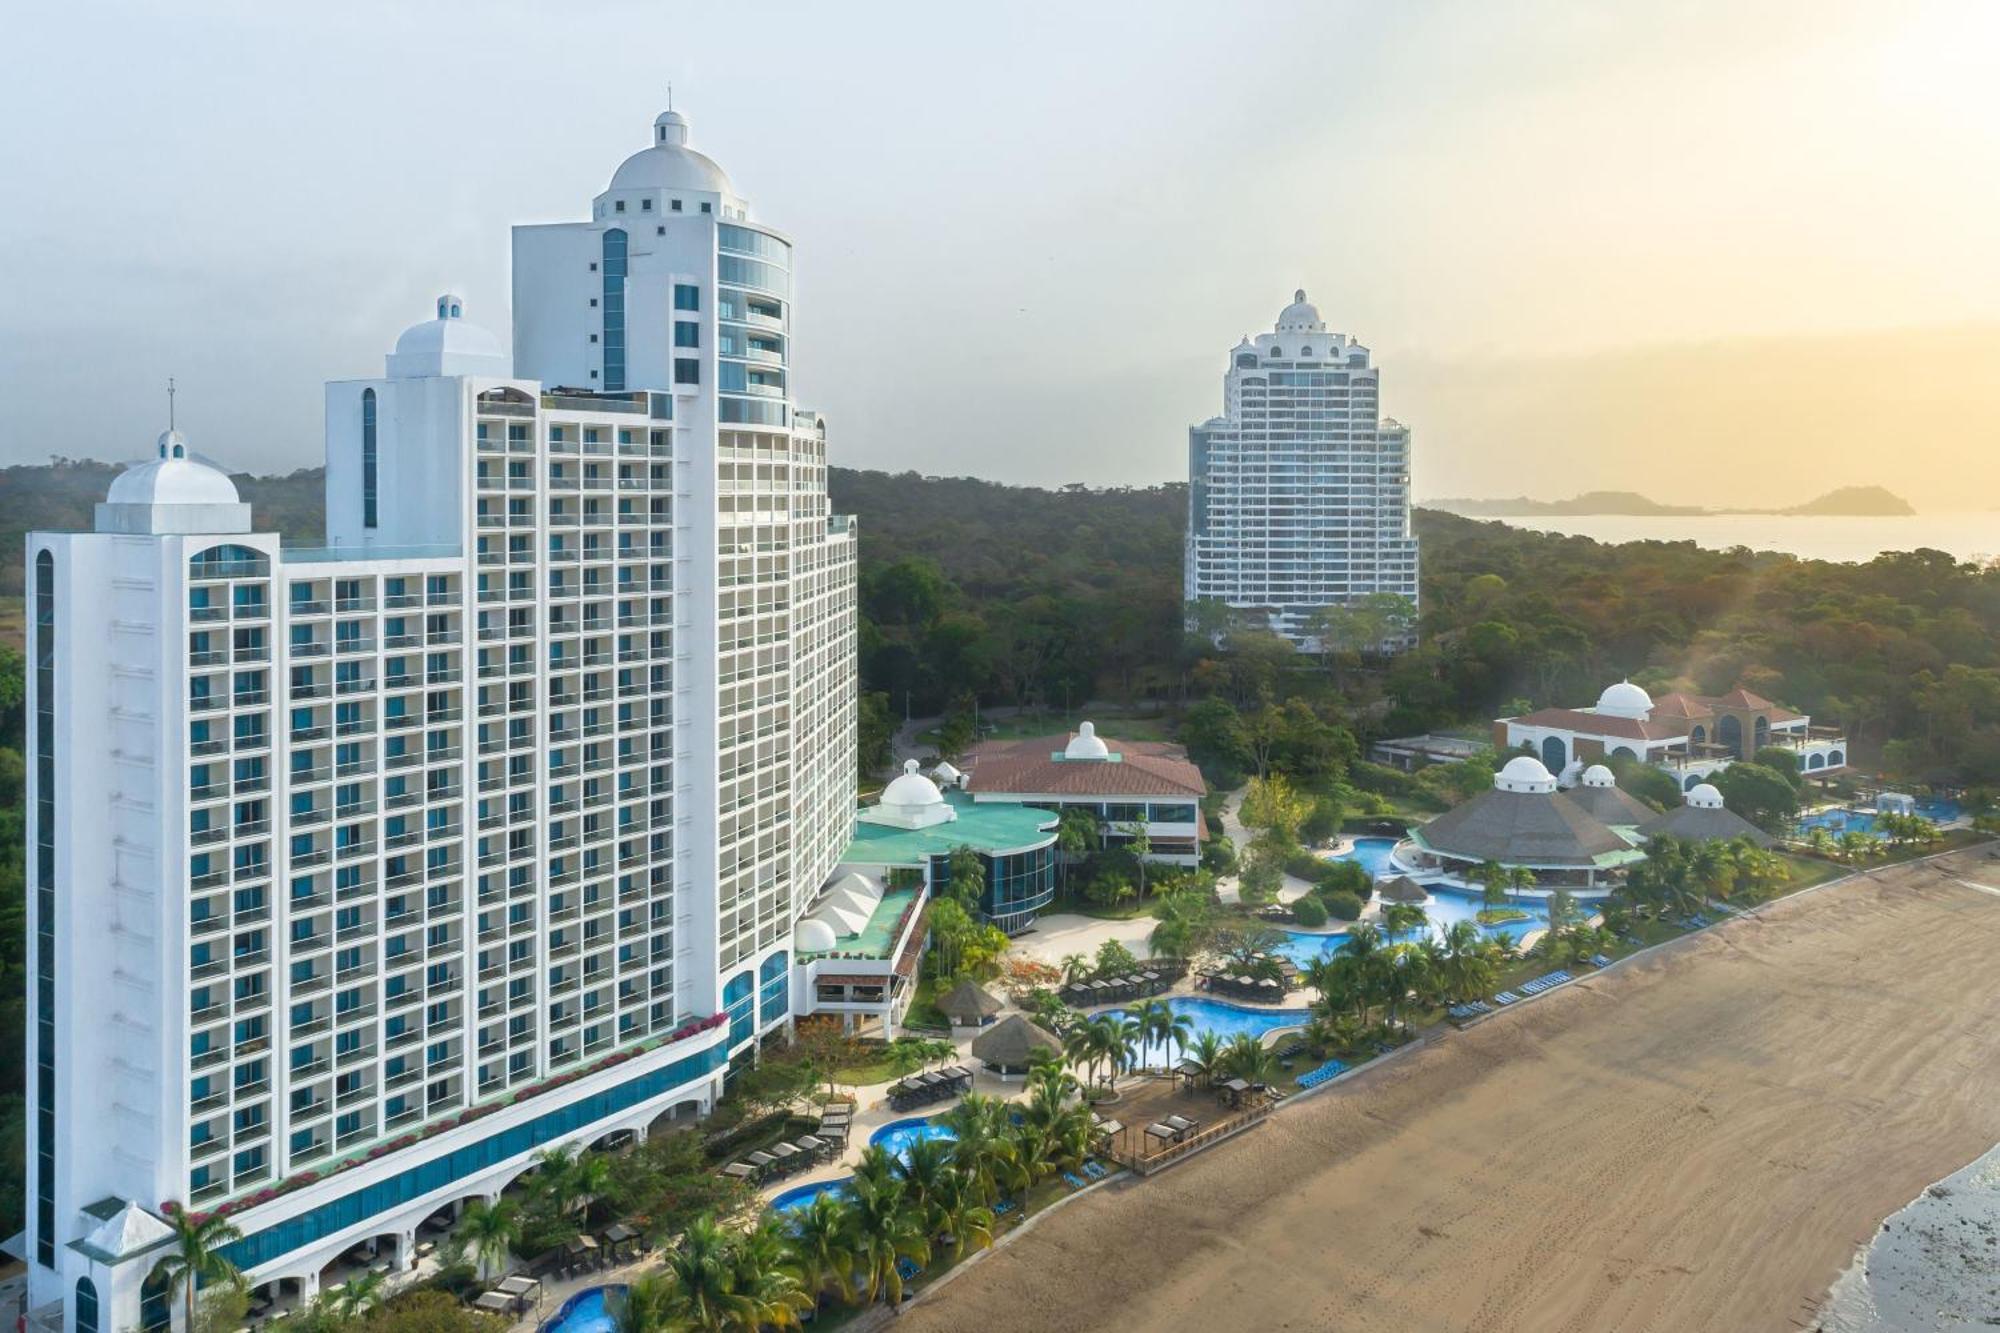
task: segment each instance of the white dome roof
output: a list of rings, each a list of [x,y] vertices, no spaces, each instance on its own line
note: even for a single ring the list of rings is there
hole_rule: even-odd
[[[726,174],[713,160],[687,146],[688,121],[670,109],[656,118],[652,145],[626,159],[615,172],[608,188],[610,192],[633,190],[682,190],[734,195],[734,189]]]
[[[880,798],[881,804],[889,806],[922,807],[941,804],[944,799],[937,785],[918,771],[920,766],[917,760],[911,759],[905,762],[903,773],[887,785]]]
[[[1600,696],[1595,711],[1604,714],[1644,720],[1653,708],[1653,701],[1644,689],[1628,681],[1621,681],[1606,688]]]
[[[437,317],[412,326],[402,333],[387,360],[387,373],[392,378],[456,375],[512,376],[512,363],[509,351],[491,332],[462,318],[463,299],[448,292],[436,299]]]
[[[1616,785],[1615,776],[1609,768],[1600,764],[1594,764],[1585,769],[1581,777],[1582,784],[1589,787],[1608,788]]]
[[[1724,809],[1724,800],[1718,789],[1710,783],[1701,783],[1686,793],[1685,802],[1688,806],[1706,809]]]
[[[1096,735],[1093,723],[1087,720],[1080,723],[1076,734],[1065,747],[1064,758],[1070,760],[1098,760],[1107,759],[1110,753],[1104,741]]]
[[[113,480],[107,494],[107,503],[133,505],[236,505],[241,500],[233,483],[224,471],[188,452],[184,435],[172,429],[158,436],[156,458],[128,469]]]
[[[824,921],[808,917],[800,920],[795,927],[793,942],[794,953],[825,952],[835,948],[837,937],[831,925]]]
[[[1325,326],[1316,307],[1307,300],[1305,291],[1300,289],[1295,292],[1294,301],[1281,312],[1276,323],[1276,332],[1325,332]]]
[[[1510,760],[1494,778],[1495,790],[1515,792],[1554,793],[1558,783],[1539,759],[1522,754]]]

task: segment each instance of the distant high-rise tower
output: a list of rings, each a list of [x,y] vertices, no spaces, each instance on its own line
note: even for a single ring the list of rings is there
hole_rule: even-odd
[[[1190,508],[1185,567],[1185,597],[1267,615],[1272,629],[1304,648],[1315,644],[1314,618],[1323,607],[1357,605],[1376,594],[1394,594],[1415,607],[1418,593],[1418,551],[1410,524],[1408,428],[1379,414],[1378,370],[1370,365],[1368,350],[1344,334],[1331,334],[1302,289],[1280,314],[1274,331],[1238,343],[1225,376],[1225,413],[1189,430]]]

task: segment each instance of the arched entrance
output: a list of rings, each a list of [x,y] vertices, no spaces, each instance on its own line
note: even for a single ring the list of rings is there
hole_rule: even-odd
[[[1704,725],[1697,723],[1690,730],[1689,737],[1691,744],[1698,745],[1705,744],[1707,739],[1707,730]]]
[[[1724,715],[1717,721],[1717,743],[1741,755],[1742,729],[1740,720],[1732,715]]]
[[[1703,781],[1704,775],[1698,773],[1689,775],[1685,780],[1683,784],[1684,791],[1691,791]]]
[[[1542,762],[1551,774],[1560,775],[1567,766],[1568,760],[1566,744],[1561,737],[1547,736],[1542,740],[1540,748]]]
[[[1770,734],[1770,727],[1766,718],[1759,714],[1754,720],[1753,736],[1754,736],[1754,748],[1762,748],[1768,743]]]

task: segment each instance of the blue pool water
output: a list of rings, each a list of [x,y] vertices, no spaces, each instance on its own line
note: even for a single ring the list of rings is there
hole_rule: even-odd
[[[1172,1011],[1189,1019],[1194,1036],[1206,1031],[1213,1032],[1225,1042],[1240,1034],[1262,1035],[1280,1027],[1301,1026],[1309,1020],[1309,1012],[1303,1008],[1281,1009],[1248,1008],[1205,997],[1181,996],[1164,1001]],[[1142,1063],[1158,1066],[1167,1062],[1167,1049],[1159,1044],[1149,1044],[1141,1049]]]
[[[541,1333],[613,1333],[617,1321],[605,1302],[608,1294],[624,1292],[623,1285],[610,1287],[595,1287],[576,1294],[567,1300],[554,1316],[542,1324]]]
[[[1530,931],[1545,928],[1548,920],[1546,899],[1510,899],[1510,906],[1530,913],[1526,919],[1489,925],[1477,925],[1477,913],[1484,905],[1483,896],[1447,887],[1427,886],[1432,900],[1425,906],[1429,932],[1440,939],[1447,927],[1458,921],[1471,921],[1487,936],[1517,942]],[[1299,931],[1287,931],[1287,940],[1278,950],[1300,966],[1338,949],[1344,940],[1344,933],[1325,934]],[[1579,902],[1576,909],[1585,916],[1597,910],[1590,902]]]
[[[956,1133],[947,1126],[925,1117],[912,1117],[888,1123],[876,1129],[869,1137],[870,1146],[882,1146],[899,1159],[904,1157],[912,1145],[923,1140],[955,1140]],[[774,1197],[768,1206],[773,1212],[788,1213],[809,1205],[818,1194],[829,1193],[839,1196],[844,1193],[851,1176],[797,1186]]]
[[[1361,837],[1354,839],[1349,850],[1330,856],[1325,859],[1358,862],[1374,877],[1379,878],[1389,871],[1390,854],[1399,839],[1391,837]]]
[[[837,1197],[845,1194],[851,1177],[840,1178],[810,1183],[789,1189],[774,1197],[768,1206],[772,1211],[782,1214],[792,1212],[807,1206],[820,1194],[829,1193]]]
[[[1869,811],[1835,809],[1818,812],[1800,817],[1799,825],[1802,830],[1809,831],[1814,828],[1824,828],[1835,834],[1850,831],[1868,833],[1875,831],[1876,815]],[[1916,814],[1941,825],[1960,818],[1963,812],[1958,802],[1933,798],[1916,801]]]
[[[940,1139],[955,1140],[955,1132],[947,1126],[925,1117],[914,1117],[885,1124],[870,1134],[869,1143],[883,1147],[900,1159],[905,1156],[909,1148],[919,1141]]]

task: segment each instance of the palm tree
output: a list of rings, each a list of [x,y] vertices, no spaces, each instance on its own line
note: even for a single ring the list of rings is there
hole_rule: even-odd
[[[1538,887],[1539,881],[1535,871],[1525,866],[1514,866],[1507,869],[1506,876],[1506,886],[1510,892],[1518,893],[1532,891]]]
[[[1056,835],[1056,846],[1061,854],[1060,863],[1063,879],[1062,885],[1064,896],[1068,896],[1068,876],[1070,863],[1099,845],[1100,837],[1098,818],[1094,811],[1078,806],[1066,806],[1059,812]]]
[[[788,1216],[790,1254],[803,1288],[812,1299],[816,1311],[821,1295],[830,1287],[845,1302],[855,1299],[851,1208],[846,1201],[824,1191]]]
[[[516,1204],[512,1200],[500,1199],[492,1203],[477,1199],[465,1206],[457,1230],[473,1254],[481,1277],[488,1276],[489,1266],[496,1268],[506,1260],[521,1231]]]
[[[995,1200],[1019,1175],[1019,1166],[1008,1105],[993,1097],[975,1094],[969,1095],[944,1115],[942,1122],[956,1134],[952,1149],[952,1160],[980,1201]]]
[[[664,1272],[656,1272],[637,1277],[622,1290],[613,1287],[607,1294],[606,1304],[616,1333],[674,1333],[682,1327],[679,1316],[679,1292]],[[823,1194],[816,1202],[826,1200]]]
[[[1072,984],[1090,978],[1094,969],[1094,964],[1088,955],[1081,953],[1071,953],[1062,958],[1059,964],[1064,984]]]
[[[1222,1072],[1253,1083],[1269,1083],[1275,1078],[1277,1063],[1274,1053],[1264,1045],[1258,1036],[1242,1032],[1230,1040],[1221,1060]]]
[[[1185,1045],[1182,1052],[1182,1063],[1193,1066],[1194,1075],[1205,1085],[1213,1080],[1224,1054],[1225,1044],[1219,1034],[1212,1030],[1204,1029],[1195,1036],[1192,1042]]]
[[[177,1293],[183,1295],[188,1329],[193,1329],[196,1289],[201,1284],[241,1280],[238,1270],[221,1252],[223,1247],[241,1238],[241,1232],[220,1214],[211,1214],[197,1219],[184,1208],[178,1208],[169,1215],[172,1249],[155,1266],[154,1272],[165,1279],[170,1300]]]
[[[1487,860],[1474,869],[1470,877],[1482,885],[1484,892],[1484,905],[1490,908],[1505,907],[1507,902],[1508,870],[1495,861]]]
[[[1128,837],[1127,848],[1134,857],[1137,870],[1139,897],[1145,898],[1147,890],[1146,879],[1147,857],[1152,853],[1147,824],[1143,821],[1135,821],[1124,826],[1121,831]]]
[[[688,1225],[679,1245],[667,1252],[663,1277],[669,1278],[673,1291],[669,1328],[687,1328],[712,1333],[755,1326],[744,1321],[753,1316],[754,1303],[737,1292],[737,1274],[730,1236],[711,1216],[703,1215]]]
[[[1164,1000],[1152,999],[1142,1005],[1136,1018],[1140,1039],[1146,1044],[1160,1046],[1164,1053],[1170,1044],[1176,1049],[1183,1049],[1192,1035],[1192,1024],[1186,1015],[1174,1010]]]
[[[816,1307],[816,1301],[804,1291],[794,1270],[793,1261],[780,1219],[766,1213],[752,1229],[738,1237],[731,1248],[732,1285],[743,1310],[737,1326],[745,1333],[756,1333],[767,1328],[800,1328],[799,1311]]]
[[[905,1259],[927,1266],[931,1257],[930,1242],[922,1222],[908,1204],[899,1185],[864,1182],[856,1176],[851,1204],[854,1220],[854,1255],[868,1301],[886,1298],[893,1310],[901,1304],[904,1288],[898,1262]]]
[[[1420,928],[1428,923],[1427,913],[1421,905],[1406,903],[1389,903],[1382,908],[1381,915],[1384,930],[1393,939],[1407,934]]]
[[[333,1292],[333,1307],[343,1319],[356,1320],[381,1301],[387,1274],[375,1272],[366,1272],[354,1275]]]

